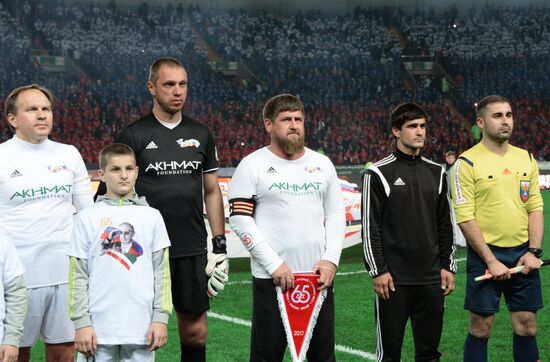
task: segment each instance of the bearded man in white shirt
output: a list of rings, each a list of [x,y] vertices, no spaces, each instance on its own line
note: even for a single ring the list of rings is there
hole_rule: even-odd
[[[320,289],[328,289],[327,296],[320,311],[307,354],[308,361],[334,361],[334,302],[332,284],[340,257],[345,230],[345,214],[340,186],[333,163],[325,156],[304,147],[304,106],[298,97],[288,94],[283,94],[274,97],[267,102],[263,111],[264,126],[271,139],[270,145],[254,152],[243,159],[235,171],[229,188],[230,224],[250,253],[253,279],[253,307],[250,361],[282,361],[286,345],[285,331],[278,307],[275,284],[285,291],[293,287],[295,272],[313,271],[319,275]]]

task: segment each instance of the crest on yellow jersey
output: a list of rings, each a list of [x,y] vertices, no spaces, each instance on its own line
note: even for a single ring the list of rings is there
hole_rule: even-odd
[[[528,201],[529,199],[530,181],[525,180],[521,180],[520,183],[520,191],[519,189],[520,194],[520,198],[524,203]]]

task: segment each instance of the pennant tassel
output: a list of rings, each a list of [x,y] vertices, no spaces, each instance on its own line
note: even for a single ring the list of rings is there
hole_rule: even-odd
[[[315,304],[314,309],[312,315],[308,324],[307,332],[302,346],[300,356],[301,357],[300,362],[305,360],[306,354],[309,349],[309,345],[312,337],[315,325],[316,325],[318,316],[322,307],[324,301],[326,297],[327,291],[325,288],[324,290],[320,291],[318,299]]]
[[[276,286],[278,304],[282,321],[284,327],[288,345],[291,355],[293,362],[302,362],[298,358],[296,353],[296,349],[294,344],[294,340],[292,337],[292,331],[290,325],[290,323],[286,309],[286,307],[282,290],[279,286]]]

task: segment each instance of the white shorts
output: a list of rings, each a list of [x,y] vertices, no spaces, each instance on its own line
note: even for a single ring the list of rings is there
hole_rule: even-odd
[[[117,361],[124,362],[154,362],[155,358],[155,352],[149,351],[149,346],[145,345],[98,345],[94,356],[88,357],[80,353],[77,354],[77,362],[113,362]]]
[[[74,335],[75,331],[73,322],[69,319],[68,304],[68,284],[61,284],[59,285],[27,289],[27,293],[28,311],[24,323],[24,331],[20,346],[23,347],[29,347],[35,344],[39,335],[45,344],[57,344],[70,342],[74,342]]]

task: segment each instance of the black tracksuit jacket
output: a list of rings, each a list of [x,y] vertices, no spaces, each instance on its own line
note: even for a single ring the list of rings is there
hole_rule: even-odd
[[[456,262],[454,258],[454,239],[448,195],[445,167],[422,157],[408,155],[398,150],[371,166],[364,175],[362,197],[362,231],[364,259],[367,270],[373,278],[389,271],[396,285],[422,285],[441,283],[440,269],[456,272]]]

